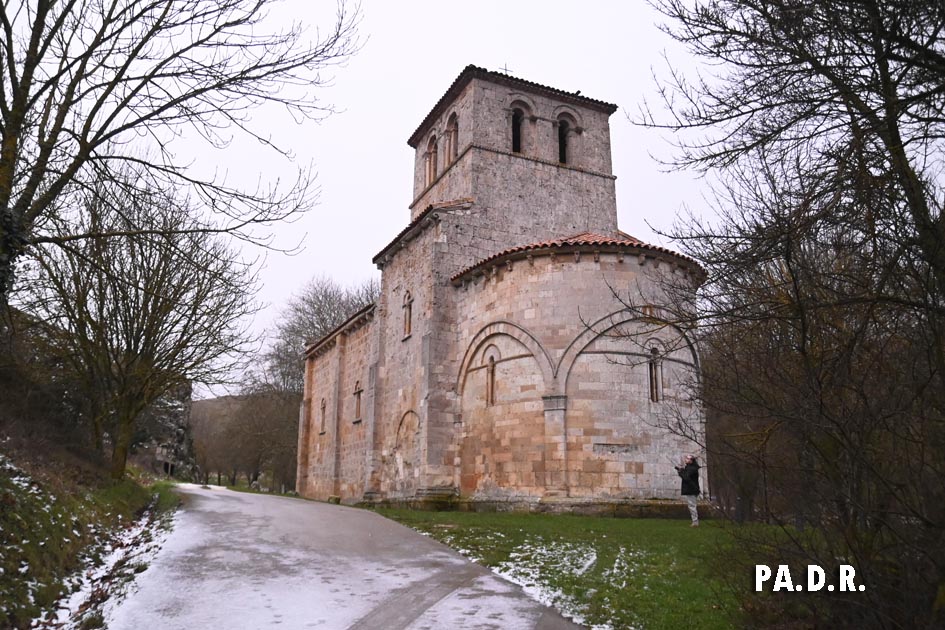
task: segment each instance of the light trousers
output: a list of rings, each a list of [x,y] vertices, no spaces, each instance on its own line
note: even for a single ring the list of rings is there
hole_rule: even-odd
[[[698,525],[699,521],[697,507],[697,503],[698,495],[683,495],[685,497],[693,525]]]

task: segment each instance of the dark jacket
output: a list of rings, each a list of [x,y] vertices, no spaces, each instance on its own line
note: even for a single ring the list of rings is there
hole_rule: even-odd
[[[700,466],[694,461],[689,463],[684,467],[676,467],[677,472],[681,478],[681,495],[700,495],[699,480],[699,470]]]

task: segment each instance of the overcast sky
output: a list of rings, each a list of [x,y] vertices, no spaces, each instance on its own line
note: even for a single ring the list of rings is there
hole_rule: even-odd
[[[333,85],[318,94],[340,111],[320,123],[292,124],[273,116],[273,139],[296,153],[296,164],[314,164],[321,192],[319,207],[296,223],[278,230],[278,244],[288,247],[304,236],[304,251],[292,257],[272,252],[266,255],[261,300],[269,305],[258,317],[253,329],[261,331],[271,324],[281,304],[313,276],[325,274],[345,283],[356,283],[379,273],[370,261],[409,221],[408,205],[412,200],[413,153],[405,141],[466,65],[473,64],[495,71],[507,67],[511,75],[616,104],[620,109],[610,118],[620,229],[644,240],[671,246],[647,227],[668,228],[684,204],[699,212],[705,187],[692,174],[666,173],[652,156],[667,158],[672,155],[671,139],[661,132],[635,127],[630,121],[645,99],[655,100],[654,75],[666,76],[665,51],[676,64],[690,65],[685,52],[657,28],[661,17],[640,0],[622,3],[589,0],[583,2],[483,0],[472,2],[363,0],[360,32],[364,47],[343,67],[334,70]],[[296,166],[246,140],[211,158],[238,177],[291,177]],[[289,0],[285,6],[295,18],[313,26],[327,27],[335,5],[327,0]]]

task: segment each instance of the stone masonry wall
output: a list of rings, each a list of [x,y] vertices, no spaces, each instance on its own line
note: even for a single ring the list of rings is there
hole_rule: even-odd
[[[338,367],[341,351],[337,343],[319,356],[308,358],[306,368],[306,399],[308,406],[308,441],[307,448],[299,453],[307,466],[306,474],[299,477],[299,491],[302,496],[325,499],[334,494],[335,452],[336,424],[334,411],[337,407],[337,397]]]
[[[458,153],[462,153],[465,148],[471,143],[471,139],[478,131],[473,113],[474,104],[473,85],[469,84],[454,102],[431,126],[417,147],[415,153],[415,164],[413,194],[414,199],[419,198],[426,188],[425,181],[425,158],[430,138],[436,136],[438,146],[437,173],[442,174],[448,170],[451,178],[462,174],[461,169],[450,168],[450,159],[447,153],[446,130],[448,121],[455,113],[458,126]],[[412,219],[425,208],[425,205],[413,205]],[[465,196],[460,188],[461,193],[453,197],[441,195],[436,201],[443,201]],[[451,188],[457,188],[454,182]],[[443,187],[438,182],[436,187]],[[464,188],[467,193],[470,189]]]
[[[426,383],[431,326],[434,311],[432,253],[437,227],[431,226],[410,243],[408,248],[398,251],[383,268],[381,300],[385,313],[379,333],[384,353],[379,359],[377,395],[379,399],[375,428],[374,446],[378,455],[378,491],[384,496],[412,496],[421,485],[427,428]],[[405,336],[404,321],[404,295],[409,291],[412,299],[410,334]]]
[[[454,221],[455,233],[449,236],[450,254],[445,271],[448,275],[508,247],[590,231],[611,235],[617,228],[615,192],[611,161],[608,114],[592,108],[566,104],[542,94],[474,79],[454,102],[430,126],[417,146],[415,161],[415,199],[411,206],[411,219],[433,204],[441,204],[460,199],[474,199],[473,207],[462,213],[462,220]],[[424,158],[431,135],[443,139],[448,119],[455,112],[459,121],[459,160],[447,166],[444,150],[439,151],[438,177],[430,187],[424,188]],[[568,164],[558,164],[557,117],[567,114],[581,131],[574,134]],[[521,153],[512,153],[511,115],[514,107],[523,108],[530,114],[524,124],[524,143]]]
[[[370,346],[374,332],[373,326],[369,324],[360,326],[345,335],[344,360],[340,376],[338,397],[339,401],[337,421],[338,443],[338,462],[336,492],[343,500],[360,500],[364,493],[367,472],[365,454],[370,446],[367,440],[366,419],[369,411],[368,366],[370,355]],[[360,411],[356,393],[359,389],[361,398]]]
[[[666,262],[657,265],[657,259],[627,255],[621,263],[615,254],[581,255],[579,262],[569,253],[554,257],[536,256],[531,263],[518,261],[457,290],[457,311],[466,317],[460,320],[456,356],[467,357],[458,370],[457,387],[461,392],[461,426],[457,432],[461,491],[474,497],[499,498],[513,495],[621,498],[677,497],[679,481],[672,466],[695,446],[670,434],[665,427],[676,413],[686,414],[697,426],[702,418],[688,401],[684,385],[692,381],[696,359],[693,348],[673,330],[643,321],[630,321],[612,294],[610,286],[629,293],[636,304],[660,304],[663,299],[660,276],[671,275],[678,283],[686,280]],[[497,405],[490,406],[485,399],[481,356],[493,345],[503,357],[512,356],[496,368]],[[659,347],[664,386],[659,403],[649,401],[649,349]],[[585,325],[616,314],[590,329]],[[562,437],[567,432],[567,449]]]

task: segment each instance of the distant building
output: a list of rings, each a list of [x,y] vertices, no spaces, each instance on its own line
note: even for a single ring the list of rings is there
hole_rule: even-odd
[[[469,65],[462,72],[407,141],[416,151],[411,222],[373,260],[383,272],[381,297],[306,350],[305,391],[300,425],[297,488],[303,496],[323,499],[339,495],[344,502],[455,497],[476,501],[567,503],[679,496],[679,481],[672,465],[696,447],[664,428],[680,415],[699,432],[702,411],[689,400],[684,386],[697,374],[698,355],[684,332],[665,322],[670,291],[691,300],[704,273],[687,257],[638,240],[618,230],[608,122],[617,106]],[[615,299],[614,290],[633,301],[633,309]]]

